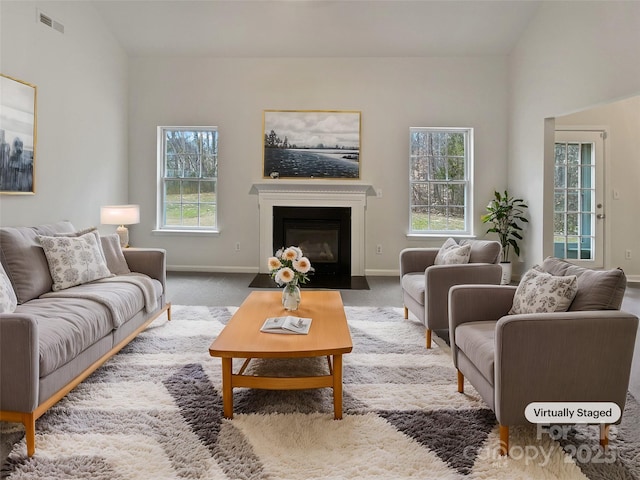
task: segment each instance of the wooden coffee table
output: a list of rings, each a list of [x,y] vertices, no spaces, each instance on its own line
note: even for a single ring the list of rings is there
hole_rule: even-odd
[[[278,291],[255,291],[250,294],[209,348],[210,356],[222,358],[223,413],[226,418],[233,418],[233,387],[279,390],[333,388],[335,419],[342,419],[342,355],[352,351],[352,342],[340,294],[336,291],[311,291],[303,290],[301,307],[295,312],[286,312],[281,303],[282,292]],[[245,370],[252,358],[300,358],[326,356],[330,373],[324,375],[301,377],[271,377],[244,375]],[[264,333],[259,330],[267,317],[284,316],[288,314],[313,318],[309,333],[305,335]],[[233,358],[246,358],[238,373],[232,373]]]

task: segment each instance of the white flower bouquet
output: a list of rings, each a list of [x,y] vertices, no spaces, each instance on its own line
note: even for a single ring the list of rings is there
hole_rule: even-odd
[[[268,264],[271,276],[279,286],[286,286],[293,288],[299,284],[304,284],[309,281],[309,275],[314,271],[309,260],[298,247],[290,246],[291,247],[279,249],[274,256],[268,259]]]

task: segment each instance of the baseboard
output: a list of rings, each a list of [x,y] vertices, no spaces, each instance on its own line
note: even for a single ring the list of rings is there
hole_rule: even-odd
[[[247,267],[225,266],[201,266],[179,265],[167,265],[166,270],[176,272],[193,272],[216,273],[241,273],[256,274],[260,271],[258,267]]]
[[[398,270],[394,269],[366,269],[365,271],[365,275],[368,276],[394,276],[399,277],[400,271],[399,273],[399,268]]]

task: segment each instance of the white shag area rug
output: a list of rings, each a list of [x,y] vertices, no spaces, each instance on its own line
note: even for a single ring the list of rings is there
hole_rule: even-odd
[[[333,420],[332,390],[272,391],[235,389],[233,421],[222,417],[221,382],[221,360],[208,355],[208,346],[230,319],[236,308],[172,306],[173,320],[160,319],[37,421],[36,455],[28,459],[24,439],[17,442],[2,468],[2,476],[12,479],[146,479],[323,479],[640,479],[639,405],[630,395],[622,425],[611,429],[618,435],[605,455],[598,445],[596,427],[581,426],[564,431],[564,438],[554,439],[532,427],[511,427],[511,457],[498,456],[498,429],[494,416],[468,382],[465,395],[457,393],[455,371],[446,346],[425,350],[423,325],[403,318],[400,308],[345,307],[354,343],[353,353],[344,356],[344,419]],[[254,361],[251,367],[256,373],[316,371],[327,367],[325,358],[279,361]],[[16,426],[4,424],[5,432]]]

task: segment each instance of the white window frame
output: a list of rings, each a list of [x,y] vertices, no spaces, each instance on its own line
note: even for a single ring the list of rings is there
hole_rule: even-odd
[[[473,236],[473,163],[473,128],[447,127],[410,127],[409,140],[409,223],[408,236],[428,236],[441,237],[445,236],[468,237]],[[439,133],[462,133],[464,137],[464,178],[454,180],[428,179],[417,180],[412,178],[412,165],[415,158],[420,157],[412,152],[412,142],[413,134],[418,132]],[[445,183],[453,185],[462,185],[464,189],[464,203],[463,207],[464,223],[464,228],[460,230],[454,229],[413,229],[413,208],[426,207],[430,205],[418,205],[413,203],[413,190],[415,185],[420,184],[428,185],[433,183]]]
[[[157,126],[157,211],[156,228],[155,232],[162,233],[178,233],[182,232],[197,233],[219,233],[218,224],[218,213],[219,209],[218,192],[218,138],[219,132],[217,126]],[[216,136],[216,177],[196,177],[166,176],[166,133],[171,131],[215,132]],[[213,225],[165,225],[166,214],[165,210],[166,204],[165,200],[166,194],[166,190],[165,185],[167,180],[184,180],[200,182],[214,182],[215,200],[213,203],[197,201],[198,209],[203,205],[214,205],[214,220]]]

